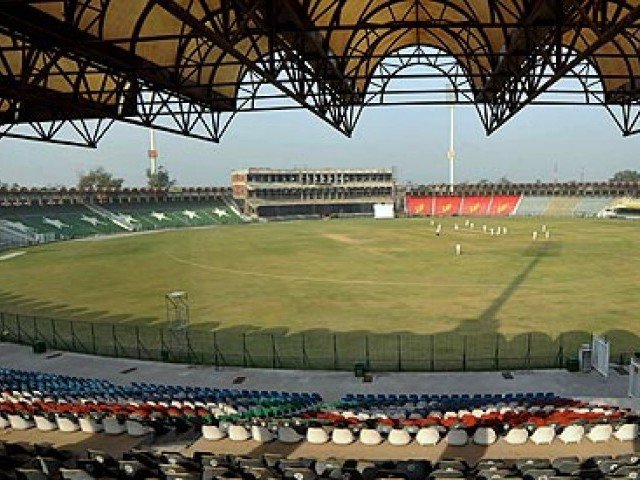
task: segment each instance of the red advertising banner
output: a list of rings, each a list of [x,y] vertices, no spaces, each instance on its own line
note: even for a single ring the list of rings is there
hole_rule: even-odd
[[[489,211],[489,207],[491,202],[491,196],[468,196],[463,199],[462,209],[460,214],[464,216],[481,216],[488,215]]]
[[[495,216],[506,216],[514,214],[520,200],[521,196],[519,195],[497,195],[493,197],[493,201],[491,205],[490,215]]]
[[[460,212],[460,208],[462,201],[462,196],[444,196],[442,197],[435,197],[435,204],[434,215],[439,216],[449,216],[458,215]]]
[[[413,216],[431,216],[433,213],[433,200],[431,196],[406,196],[406,204],[408,215]]]

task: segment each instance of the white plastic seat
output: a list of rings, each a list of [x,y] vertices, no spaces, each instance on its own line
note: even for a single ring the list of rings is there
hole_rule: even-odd
[[[319,427],[311,427],[307,429],[307,434],[306,439],[308,443],[315,444],[323,444],[328,442],[329,438],[328,434],[323,428]]]
[[[255,441],[262,443],[270,442],[274,440],[274,436],[271,431],[267,428],[263,426],[253,425],[251,428],[251,438]]]
[[[233,441],[245,441],[250,440],[251,436],[248,430],[244,426],[238,425],[230,425],[228,432],[229,439]]]
[[[378,445],[382,443],[383,439],[379,432],[374,429],[361,429],[359,436],[359,441],[364,445]]]
[[[583,438],[585,433],[585,428],[581,425],[570,425],[566,427],[558,437],[564,444],[579,443],[581,442]]]
[[[507,433],[504,439],[507,444],[512,445],[522,445],[526,443],[529,437],[528,430],[521,428],[511,428]]]
[[[88,433],[98,433],[103,431],[102,423],[99,422],[90,416],[89,416],[79,418],[79,423],[81,431]]]
[[[447,434],[445,438],[448,445],[453,446],[465,446],[468,442],[468,435],[466,431],[461,429],[451,429]]]
[[[58,428],[61,432],[74,432],[80,429],[78,422],[71,418],[64,416],[60,416],[56,415],[56,420]]]
[[[333,444],[340,445],[347,445],[353,443],[355,439],[353,434],[350,429],[346,428],[335,428],[332,433],[331,438]]]
[[[422,428],[417,432],[416,437],[416,441],[419,445],[424,446],[434,446],[438,444],[440,440],[440,436],[439,432],[437,428],[432,426],[433,427],[428,427]]]
[[[105,434],[114,435],[118,435],[122,434],[126,432],[126,427],[124,423],[120,423],[116,416],[108,416],[103,419],[103,426]]]
[[[632,441],[638,438],[639,429],[637,424],[628,423],[622,425],[619,429],[615,431],[613,435],[617,440],[622,441]]]
[[[278,426],[277,437],[279,442],[291,444],[300,442],[303,437],[299,434],[292,427],[282,426]]]
[[[136,420],[130,419],[125,420],[125,426],[127,434],[134,437],[140,437],[148,435],[154,432],[153,428],[144,425],[140,422]]]
[[[485,427],[479,427],[475,432],[473,436],[473,442],[478,445],[484,446],[488,446],[494,444],[497,440],[497,435],[494,429]]]
[[[533,443],[537,445],[544,444],[551,444],[555,436],[555,431],[553,427],[547,426],[543,426],[537,428],[529,438]]]
[[[34,415],[34,419],[36,428],[41,431],[51,431],[59,429],[56,422],[50,420],[46,417],[41,415]]]
[[[587,438],[595,443],[601,442],[605,442],[609,440],[613,434],[613,429],[612,425],[604,424],[593,426],[587,434]]]
[[[223,439],[226,435],[218,426],[210,425],[203,425],[201,429],[202,435],[206,440],[215,441]]]
[[[409,444],[412,440],[410,434],[406,430],[402,429],[392,429],[389,433],[387,440],[390,445],[397,446],[404,446]]]
[[[10,427],[15,430],[26,430],[34,427],[35,423],[31,420],[26,419],[20,415],[11,414],[6,416],[10,424]]]

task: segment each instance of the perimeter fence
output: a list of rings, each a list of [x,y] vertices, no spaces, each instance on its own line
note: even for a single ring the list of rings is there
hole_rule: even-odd
[[[451,332],[426,335],[406,333],[392,334],[311,332],[283,335],[258,332],[246,333],[228,330],[204,330],[192,328],[178,333],[160,326],[140,326],[61,319],[10,313],[0,313],[0,340],[25,345],[40,345],[50,349],[106,356],[205,365],[318,370],[352,370],[356,364],[362,364],[371,371],[480,371],[567,367],[575,364],[579,347],[591,341],[591,332],[568,332],[554,338],[538,333],[528,333],[509,338],[497,333],[469,334]],[[640,339],[635,335],[620,331],[613,333],[611,356],[613,362],[624,364],[640,349]]]

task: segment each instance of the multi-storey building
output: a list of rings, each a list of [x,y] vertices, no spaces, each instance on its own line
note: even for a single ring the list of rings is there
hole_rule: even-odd
[[[250,168],[232,172],[232,186],[234,199],[243,206],[245,214],[267,217],[302,215],[373,215],[373,205],[379,203],[394,203],[394,177],[392,169],[286,169]]]

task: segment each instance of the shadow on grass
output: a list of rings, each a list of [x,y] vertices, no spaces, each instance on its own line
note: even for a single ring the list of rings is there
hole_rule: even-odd
[[[179,339],[166,329],[166,323],[156,318],[114,313],[102,310],[93,310],[45,302],[0,290],[0,306],[15,306],[16,311],[29,312],[28,316],[4,314],[2,318],[3,339],[25,343],[41,338],[54,348],[83,351],[89,353],[223,365],[276,368],[335,369],[351,370],[356,363],[365,363],[374,371],[408,371],[487,370],[560,367],[565,365],[568,358],[576,356],[579,346],[591,341],[591,332],[581,331],[564,332],[556,338],[540,332],[531,332],[508,338],[499,332],[498,314],[545,257],[558,255],[563,245],[556,242],[540,242],[529,247],[523,255],[530,260],[478,317],[463,321],[450,331],[433,334],[418,334],[400,330],[383,334],[368,330],[339,332],[315,327],[293,334],[287,326],[264,327],[248,324],[220,328],[219,322],[195,326]],[[633,352],[640,350],[640,339],[636,333],[622,330],[610,330],[604,333],[611,341],[614,358],[623,364]],[[33,314],[45,316],[35,320]]]

